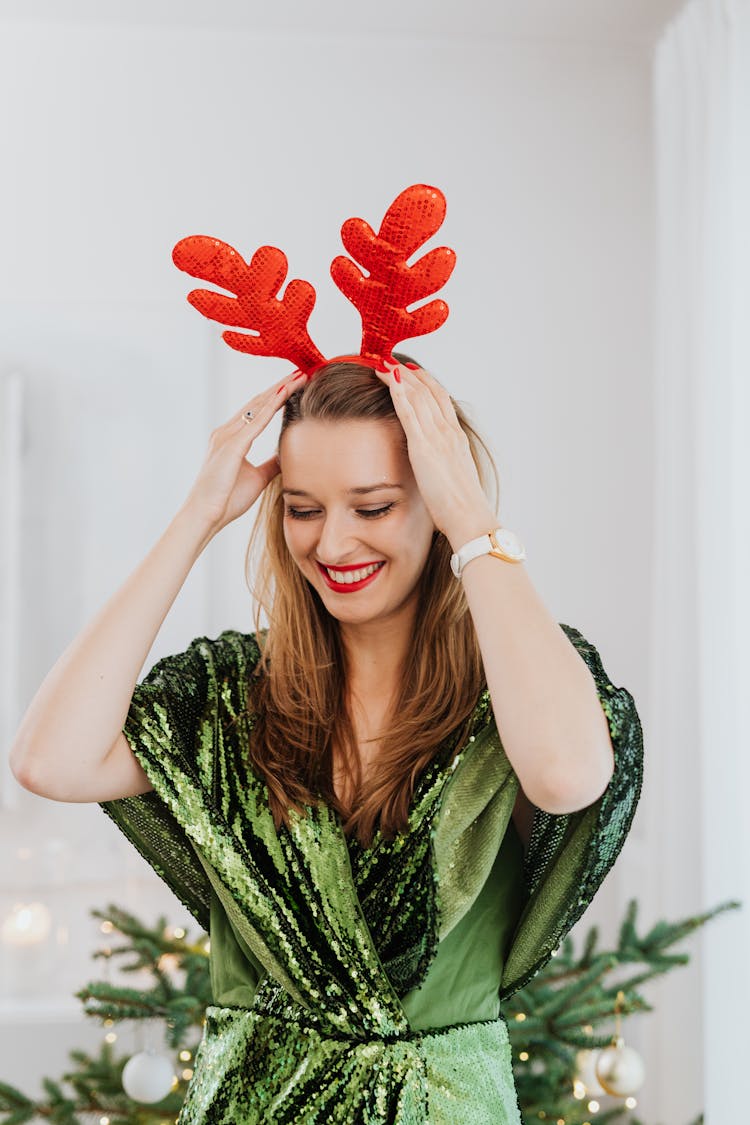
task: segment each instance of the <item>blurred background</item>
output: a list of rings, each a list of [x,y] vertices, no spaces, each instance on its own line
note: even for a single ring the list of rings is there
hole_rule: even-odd
[[[172,265],[171,249],[182,236],[202,232],[231,243],[247,258],[266,242],[285,249],[291,277],[307,278],[318,292],[310,334],[326,356],[359,349],[360,320],[328,275],[344,219],[357,214],[377,226],[394,196],[412,182],[436,184],[448,197],[447,219],[432,244],[455,247],[459,261],[444,293],[452,314],[437,334],[403,344],[467,407],[495,450],[501,477],[500,516],[526,543],[529,573],[556,620],[576,625],[598,648],[610,678],[635,695],[647,749],[643,797],[622,855],[577,929],[596,923],[613,943],[628,899],[639,898],[640,927],[698,912],[750,891],[750,837],[742,803],[750,785],[744,704],[749,673],[748,360],[750,356],[750,3],[740,0],[382,0],[376,4],[180,0],[0,0],[0,531],[0,856],[0,1078],[29,1090],[66,1067],[68,1049],[102,1039],[72,994],[98,972],[90,957],[102,934],[88,910],[115,901],[150,918],[163,910],[177,926],[195,924],[96,805],[53,803],[21,789],[7,768],[7,752],[29,700],[60,653],[141,560],[182,502],[202,462],[210,430],[289,368],[287,362],[236,354],[184,298],[195,283]],[[650,986],[654,1011],[628,1019],[628,1038],[646,1060],[647,1079],[637,1101],[644,1121],[681,1125],[705,1107],[708,1122],[725,1125],[743,1104],[750,933],[745,911],[720,918],[685,944],[691,964]],[[180,592],[143,669],[200,635],[254,627],[242,565],[253,512],[211,542]],[[277,424],[258,442],[258,460],[272,451]]]

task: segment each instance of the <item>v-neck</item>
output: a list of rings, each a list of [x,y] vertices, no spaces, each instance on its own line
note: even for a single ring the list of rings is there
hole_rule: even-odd
[[[452,774],[455,758],[464,752],[468,742],[457,748],[458,733],[454,732],[445,738],[435,753],[422,770],[414,786],[409,804],[408,814],[411,821],[414,812],[420,805],[425,795],[440,775],[444,775],[443,782]],[[387,841],[384,837],[379,822],[375,827],[370,845],[361,844],[355,831],[350,837],[343,832],[343,817],[331,807],[331,815],[338,828],[351,862],[355,883],[360,863],[366,860],[373,860],[384,845],[392,845],[399,835]]]

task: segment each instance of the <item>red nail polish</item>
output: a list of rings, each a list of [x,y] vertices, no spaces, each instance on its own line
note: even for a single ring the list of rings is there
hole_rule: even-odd
[[[375,363],[375,370],[381,373],[389,373],[389,368],[383,363]]]
[[[413,370],[419,370],[419,365],[414,363],[406,363],[405,365],[408,369]]]
[[[278,388],[276,393],[278,394],[284,391],[285,387],[285,385],[281,384],[283,385]]]
[[[400,383],[401,381],[401,376],[400,372],[396,369],[393,373],[396,381]]]
[[[306,372],[300,371],[294,376],[292,381],[294,381],[300,378],[301,377],[306,376]]]

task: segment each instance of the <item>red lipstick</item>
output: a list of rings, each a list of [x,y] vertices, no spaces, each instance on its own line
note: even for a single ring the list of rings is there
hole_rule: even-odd
[[[385,562],[381,560],[376,560],[372,563],[368,564],[359,564],[355,566],[337,567],[334,569],[344,571],[358,570],[368,565],[376,565],[379,561],[381,565],[369,575],[357,581],[349,583],[340,583],[333,580],[328,573],[324,565],[320,563],[317,564],[329,588],[338,593],[345,593],[354,592],[361,589],[372,582],[383,569]]]

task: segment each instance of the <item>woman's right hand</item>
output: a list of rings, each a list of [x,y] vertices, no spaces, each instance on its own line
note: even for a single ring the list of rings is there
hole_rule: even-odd
[[[252,444],[287,398],[289,393],[304,385],[307,376],[297,369],[244,404],[229,420],[212,431],[205,460],[183,507],[189,509],[205,522],[213,534],[249,510],[269,482],[281,470],[275,455],[258,465],[251,464],[246,458]],[[248,422],[242,418],[249,409],[255,416]]]

